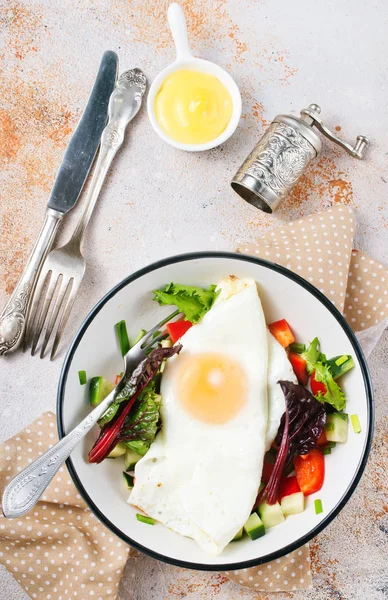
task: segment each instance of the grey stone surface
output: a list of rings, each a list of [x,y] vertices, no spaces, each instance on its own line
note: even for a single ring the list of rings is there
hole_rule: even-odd
[[[242,90],[244,115],[237,133],[223,146],[203,154],[182,153],[166,145],[153,133],[144,109],[128,131],[128,138],[108,178],[91,223],[84,249],[88,264],[84,284],[68,326],[63,346],[68,347],[74,333],[95,302],[126,274],[164,256],[192,250],[234,249],[239,242],[249,240],[282,223],[341,201],[355,208],[358,224],[355,245],[388,265],[388,226],[386,158],[388,119],[386,96],[388,39],[386,35],[388,6],[371,0],[344,0],[340,2],[247,0],[186,0],[185,6],[193,49],[204,58],[216,61],[230,71]],[[168,0],[0,0],[0,162],[0,306],[5,302],[17,280],[41,223],[45,203],[63,152],[87,98],[103,50],[110,48],[119,53],[121,71],[139,65],[151,80],[174,56],[165,16]],[[388,527],[387,515],[388,417],[386,401],[388,338],[386,334],[370,360],[376,395],[376,440],[367,470],[354,496],[338,518],[312,543],[315,590],[290,595],[301,600],[381,600],[388,597],[387,563]],[[311,102],[320,102],[326,122],[352,141],[359,132],[369,136],[373,143],[367,160],[359,163],[325,142],[322,156],[311,168],[279,212],[272,216],[264,215],[238,198],[228,185],[232,176],[276,113],[297,112]],[[55,410],[56,388],[64,351],[53,363],[21,353],[0,360],[0,441],[9,438],[47,409]],[[276,597],[247,591],[215,575],[182,571],[142,557],[128,565],[121,589],[121,600],[162,600],[216,598],[220,600],[243,600]],[[4,569],[0,571],[0,600],[21,600],[27,597]],[[64,223],[59,240],[66,240],[79,213],[79,205]]]

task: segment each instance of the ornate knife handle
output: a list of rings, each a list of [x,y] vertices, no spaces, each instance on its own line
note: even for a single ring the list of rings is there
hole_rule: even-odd
[[[49,484],[79,442],[92,428],[113,401],[116,393],[114,389],[105,399],[72,430],[56,444],[12,479],[5,489],[2,500],[2,507],[3,515],[7,518],[15,518],[27,513],[34,507]]]
[[[51,209],[47,209],[44,223],[21,277],[12,295],[0,316],[0,356],[4,355],[16,349],[21,343],[25,330],[27,315],[37,279],[45,258],[51,247],[59,224],[63,214],[58,211]]]

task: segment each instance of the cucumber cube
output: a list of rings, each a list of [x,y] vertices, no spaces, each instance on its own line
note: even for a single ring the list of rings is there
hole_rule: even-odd
[[[105,399],[108,395],[115,387],[113,383],[100,376],[91,378],[89,386],[89,398],[91,406],[97,406],[101,401]]]
[[[284,522],[285,518],[279,503],[277,502],[271,506],[265,502],[261,502],[258,507],[258,511],[261,519],[266,529],[277,525]]]
[[[257,539],[265,534],[265,528],[263,523],[258,514],[254,512],[250,516],[247,520],[243,528],[249,537],[253,540]]]
[[[134,485],[134,477],[125,472],[123,472],[123,478],[126,486],[128,490],[132,490]]]
[[[121,442],[119,442],[108,455],[107,458],[116,458],[125,454],[127,450],[126,445]]]
[[[348,415],[345,413],[332,413],[327,415],[326,423],[325,427],[326,437],[329,442],[333,442],[346,443],[348,438]]]
[[[136,464],[142,457],[138,454],[132,450],[128,448],[126,448],[125,453],[125,457],[124,461],[125,465],[125,470],[127,471],[132,471]]]
[[[233,539],[232,541],[236,541],[242,538],[243,534],[243,526],[236,534]]]
[[[280,505],[284,516],[298,514],[303,512],[305,507],[305,503],[304,496],[303,492],[297,492],[283,497]]]

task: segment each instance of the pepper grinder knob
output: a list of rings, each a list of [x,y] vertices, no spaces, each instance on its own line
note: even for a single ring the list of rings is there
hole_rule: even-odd
[[[315,127],[324,135],[334,143],[338,145],[355,158],[362,159],[366,148],[369,144],[369,139],[362,135],[357,136],[356,142],[353,146],[337,137],[337,136],[324,125],[320,117],[321,109],[319,105],[315,104],[310,104],[308,108],[301,111],[301,118],[305,123],[311,127]]]

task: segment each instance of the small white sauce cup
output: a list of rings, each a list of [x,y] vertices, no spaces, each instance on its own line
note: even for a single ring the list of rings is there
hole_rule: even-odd
[[[212,62],[194,57],[189,46],[185,17],[179,4],[173,3],[169,7],[167,14],[170,28],[176,48],[176,60],[162,71],[153,82],[148,93],[147,106],[148,115],[153,128],[164,141],[176,148],[188,151],[204,151],[215,147],[223,143],[233,134],[237,127],[241,116],[242,106],[240,91],[234,80],[224,69]],[[232,114],[229,122],[224,131],[217,138],[202,144],[186,144],[175,141],[168,136],[158,123],[155,112],[155,99],[163,83],[169,75],[176,71],[184,69],[203,72],[217,77],[229,92],[232,100]]]

